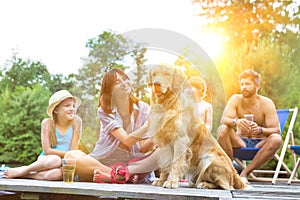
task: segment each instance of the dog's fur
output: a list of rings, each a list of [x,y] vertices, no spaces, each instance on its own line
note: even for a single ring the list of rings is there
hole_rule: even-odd
[[[246,186],[234,169],[230,159],[222,149],[197,115],[196,103],[192,91],[188,85],[186,76],[179,70],[166,64],[154,66],[150,69],[147,77],[148,85],[152,89],[152,94],[150,106],[150,125],[149,132],[153,140],[160,149],[158,163],[160,170],[160,176],[159,180],[154,181],[152,185],[157,185],[169,188],[179,188],[179,180],[185,173],[189,178],[189,185],[198,188],[220,188],[229,190],[236,189],[244,189]]]

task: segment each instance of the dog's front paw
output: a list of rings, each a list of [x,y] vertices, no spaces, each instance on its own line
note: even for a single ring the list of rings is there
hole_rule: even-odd
[[[152,184],[154,186],[163,186],[164,182],[163,180],[157,179],[159,180],[154,180]]]
[[[174,180],[168,180],[164,182],[163,187],[165,188],[167,188],[172,189],[170,188],[174,189],[177,189],[179,186],[179,181],[177,180],[178,181]]]

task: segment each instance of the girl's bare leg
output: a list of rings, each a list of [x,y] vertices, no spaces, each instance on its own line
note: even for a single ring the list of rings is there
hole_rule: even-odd
[[[27,178],[39,180],[44,180],[57,181],[62,180],[62,172],[61,168],[54,168],[56,169],[52,169],[44,171],[36,172],[36,173],[34,172],[29,174],[23,177],[26,178]]]
[[[49,155],[45,156],[40,156],[37,161],[27,166],[25,166],[14,168],[7,169],[4,173],[3,178],[26,178],[26,176],[30,174],[48,170],[58,168],[61,166],[61,159],[59,156],[55,155]]]

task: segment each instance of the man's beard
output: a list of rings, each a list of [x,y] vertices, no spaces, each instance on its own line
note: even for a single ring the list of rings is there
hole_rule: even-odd
[[[255,90],[250,90],[252,91],[246,90],[244,90],[241,92],[244,98],[248,98],[255,94]]]

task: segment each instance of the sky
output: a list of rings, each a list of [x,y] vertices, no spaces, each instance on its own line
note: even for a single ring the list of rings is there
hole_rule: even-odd
[[[199,20],[195,15],[195,6],[193,6],[191,0],[25,0],[0,1],[0,23],[1,27],[0,40],[0,67],[2,67],[7,60],[11,58],[13,51],[17,51],[19,56],[23,58],[44,63],[52,74],[60,73],[66,75],[72,73],[77,73],[77,69],[82,66],[82,58],[88,56],[88,49],[84,46],[89,39],[94,38],[101,34],[103,31],[110,30],[121,33],[137,29],[150,28],[161,28],[175,31],[188,37],[194,40],[198,40],[197,35]]]

